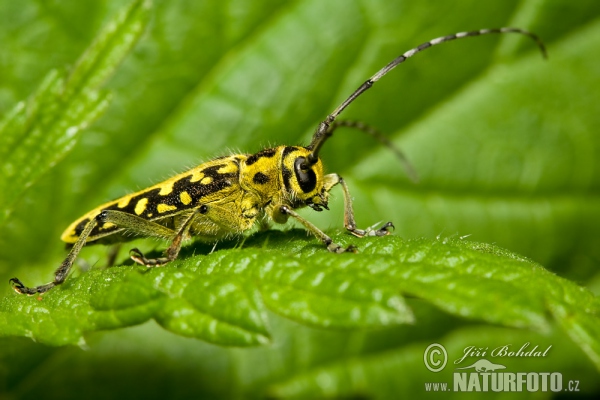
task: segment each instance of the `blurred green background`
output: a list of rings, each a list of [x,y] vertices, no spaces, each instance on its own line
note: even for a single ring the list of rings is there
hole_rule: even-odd
[[[296,1],[154,1],[150,27],[107,86],[114,94],[109,110],[82,135],[70,154],[26,193],[6,224],[0,227],[0,277],[3,282],[14,275],[28,282],[46,282],[65,254],[59,236],[70,222],[98,204],[154,183],[210,158],[234,152],[252,153],[272,144],[307,144],[315,126],[364,80],[400,53],[434,37],[465,30],[514,25],[538,33],[548,47],[549,59],[544,62],[534,44],[526,38],[509,35],[462,40],[431,49],[400,66],[344,112],[343,118],[360,120],[379,128],[404,150],[422,179],[418,185],[410,182],[391,153],[360,133],[340,129],[321,154],[328,170],[341,174],[349,182],[361,226],[392,219],[397,227],[395,234],[406,238],[469,235],[471,240],[493,243],[526,256],[598,293],[600,256],[600,115],[596,109],[600,101],[600,5],[595,1],[460,1],[456,2],[368,0]],[[25,339],[1,341],[0,390],[17,398],[44,391],[70,398],[116,396],[230,398],[264,394],[272,385],[352,357],[391,351],[378,397],[422,393],[421,382],[433,379],[425,370],[391,379],[398,370],[416,364],[424,348],[415,345],[462,329],[465,323],[430,309],[431,320],[414,327],[372,332],[326,332],[300,326],[273,315],[274,329],[283,340],[266,349],[225,349],[166,333],[150,324],[122,331],[91,335],[85,348],[45,348]],[[33,92],[50,69],[73,65],[104,24],[129,2],[121,1],[0,1],[0,115]],[[342,196],[339,192],[327,213],[303,212],[322,229],[342,227]],[[479,328],[490,341],[517,334],[517,341],[530,339],[535,334]],[[574,353],[573,369],[582,376],[598,376],[581,353]],[[86,248],[81,255],[92,265],[106,256],[106,248]],[[458,348],[476,331],[463,335],[453,334]],[[374,391],[370,388],[352,394],[367,397]],[[0,294],[9,295],[9,285],[0,285]]]

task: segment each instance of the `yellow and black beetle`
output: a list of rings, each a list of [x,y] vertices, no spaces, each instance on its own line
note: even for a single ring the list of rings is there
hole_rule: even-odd
[[[532,37],[546,57],[544,45],[536,35],[518,28],[499,28],[464,32],[436,38],[406,52],[393,60],[364,83],[319,124],[309,145],[305,147],[283,146],[265,149],[253,155],[241,154],[214,159],[156,185],[99,206],[71,224],[62,235],[62,240],[73,246],[67,257],[56,271],[54,280],[47,284],[31,288],[25,286],[17,277],[9,280],[15,292],[31,295],[45,292],[64,282],[77,255],[86,243],[113,243],[128,240],[130,233],[169,239],[171,243],[161,258],[146,258],[138,249],[132,249],[129,254],[135,262],[150,267],[163,265],[177,258],[184,239],[193,236],[214,242],[228,235],[245,233],[263,218],[282,225],[291,217],[299,222],[323,243],[330,252],[339,253],[356,250],[354,246],[344,248],[334,242],[330,237],[297,213],[296,209],[308,206],[317,211],[327,208],[330,189],[339,184],[342,188],[345,202],[344,227],[357,237],[387,235],[393,226],[390,221],[378,229],[357,229],[349,190],[342,177],[334,173],[325,175],[319,151],[338,126],[355,126],[373,135],[401,155],[389,142],[374,131],[360,124],[336,120],[339,114],[351,103],[391,70],[411,56],[432,46],[456,39],[495,33],[517,33]]]

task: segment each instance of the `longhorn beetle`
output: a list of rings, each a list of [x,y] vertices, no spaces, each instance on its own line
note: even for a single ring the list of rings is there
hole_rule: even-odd
[[[282,146],[264,149],[254,155],[240,154],[217,158],[148,188],[101,205],[75,221],[65,230],[61,239],[72,246],[68,255],[56,271],[54,280],[46,285],[28,288],[17,277],[9,280],[15,292],[31,295],[45,292],[64,282],[81,248],[87,243],[114,243],[128,240],[126,233],[163,238],[172,241],[161,258],[147,258],[137,249],[130,250],[130,257],[137,263],[148,267],[161,266],[177,258],[183,240],[191,236],[197,236],[206,241],[215,241],[232,234],[240,234],[249,230],[264,217],[278,224],[284,224],[291,217],[300,223],[323,243],[330,252],[341,253],[357,250],[354,246],[342,247],[309,221],[299,215],[295,210],[307,206],[316,211],[327,209],[330,189],[339,184],[342,188],[345,203],[344,227],[356,237],[388,235],[393,225],[389,221],[378,230],[357,228],[348,187],[342,177],[335,173],[324,175],[319,153],[324,144],[339,126],[353,126],[371,134],[393,150],[404,161],[410,176],[414,174],[399,151],[386,139],[373,130],[361,124],[335,120],[342,111],[375,83],[394,68],[417,53],[436,45],[456,39],[496,33],[517,33],[533,38],[546,59],[546,50],[539,36],[518,28],[498,28],[457,33],[431,40],[398,56],[359,87],[318,125],[308,147]]]

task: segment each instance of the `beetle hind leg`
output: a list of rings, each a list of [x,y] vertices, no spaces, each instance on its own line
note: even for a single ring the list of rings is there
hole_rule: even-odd
[[[47,284],[31,288],[24,285],[19,279],[15,277],[10,279],[9,282],[11,286],[16,293],[29,295],[29,296],[37,294],[41,294],[46,292],[59,284],[53,281]]]
[[[42,294],[63,283],[67,277],[75,259],[79,253],[81,249],[85,244],[88,237],[92,231],[98,224],[98,217],[91,219],[87,224],[76,242],[71,249],[68,255],[55,272],[55,277],[53,281],[49,283],[31,288],[26,286],[17,278],[11,278],[9,282],[11,286],[17,293],[29,295]]]

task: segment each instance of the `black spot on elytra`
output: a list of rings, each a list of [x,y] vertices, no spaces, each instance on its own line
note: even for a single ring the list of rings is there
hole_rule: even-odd
[[[197,207],[203,197],[220,191],[230,186],[239,180],[239,169],[230,173],[219,173],[218,170],[228,165],[224,163],[205,168],[201,172],[207,177],[213,178],[209,184],[201,184],[199,181],[195,182],[190,182],[192,174],[187,175],[174,183],[172,192],[167,195],[159,195],[160,188],[150,190],[142,192],[131,198],[126,207],[118,208],[118,199],[104,209],[108,210],[116,210],[135,215],[135,208],[138,201],[145,198],[148,199],[144,212],[138,217],[149,220],[155,220],[165,218],[186,209]],[[92,231],[89,237],[93,239],[95,235],[106,234],[122,228],[115,226],[103,230],[99,224]],[[181,204],[180,195],[181,191],[186,191],[192,199],[191,203],[188,205]],[[163,204],[175,206],[175,210],[162,213],[158,213],[157,208],[158,204]],[[79,236],[85,227],[89,219],[84,219],[75,228],[76,235]],[[153,217],[147,217],[149,213]],[[237,160],[234,162],[239,166]]]
[[[90,222],[90,218],[86,218],[79,222],[79,223],[75,228],[75,232],[78,237],[80,234],[84,229],[88,222]]]
[[[253,177],[253,182],[257,184],[265,184],[269,182],[269,177],[265,174],[261,172],[257,172]]]

